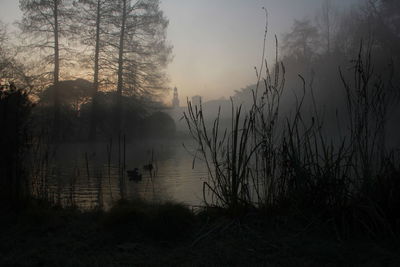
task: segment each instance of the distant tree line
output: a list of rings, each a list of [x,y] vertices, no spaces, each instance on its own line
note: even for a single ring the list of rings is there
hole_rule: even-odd
[[[354,70],[361,67],[354,63],[359,62],[358,55],[370,53],[370,57],[362,58],[361,62],[371,73],[370,77],[385,82],[385,90],[381,96],[387,105],[386,115],[388,120],[399,115],[398,102],[400,94],[400,75],[398,71],[400,67],[400,2],[393,0],[380,0],[364,1],[350,9],[342,10],[331,0],[324,0],[313,19],[307,18],[294,20],[291,30],[283,35],[278,42],[278,50],[280,58],[285,66],[285,85],[287,89],[283,94],[281,102],[281,111],[289,113],[292,106],[302,98],[302,77],[306,83],[307,94],[303,104],[304,114],[311,114],[315,108],[313,102],[317,102],[317,109],[323,119],[328,132],[337,134],[338,124],[342,123],[344,130],[347,122],[341,120],[347,108],[345,85],[348,81],[354,82]],[[253,100],[252,91],[256,89],[256,85],[251,85],[235,92],[234,99],[236,103],[242,103],[250,107]]]
[[[325,0],[317,14],[314,21],[307,18],[294,21],[291,31],[284,35],[281,46],[283,53],[283,58],[287,66],[295,66],[299,73],[309,76],[312,74],[316,77],[321,66],[333,66],[334,68],[347,62],[358,54],[361,42],[364,48],[371,48],[375,66],[381,68],[388,62],[394,67],[400,63],[399,59],[400,53],[400,28],[399,24],[400,10],[400,5],[398,1],[390,0],[378,0],[366,1],[351,9],[341,11],[335,6],[331,0]]]

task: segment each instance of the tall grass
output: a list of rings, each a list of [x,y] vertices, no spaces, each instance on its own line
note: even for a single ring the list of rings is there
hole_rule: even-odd
[[[399,226],[400,219],[398,215],[400,198],[395,192],[399,192],[400,186],[398,176],[400,167],[395,158],[396,151],[386,151],[385,138],[387,109],[391,100],[393,105],[398,103],[395,97],[397,92],[382,80],[382,75],[373,73],[370,48],[365,49],[361,46],[358,57],[353,61],[353,82],[348,82],[342,73],[338,74],[338,79],[342,79],[347,99],[347,113],[348,131],[337,143],[323,134],[324,120],[317,111],[318,106],[313,96],[313,116],[304,116],[302,109],[307,88],[305,80],[300,76],[303,94],[296,99],[296,106],[291,116],[280,114],[280,104],[285,82],[285,67],[278,59],[277,51],[273,71],[269,70],[266,59],[262,66],[265,70],[262,78],[261,69],[257,74],[258,82],[253,94],[253,105],[247,112],[232,102],[232,120],[229,128],[220,129],[220,117],[218,113],[211,128],[207,127],[203,112],[202,104],[194,107],[189,100],[185,118],[191,135],[198,144],[198,152],[207,165],[209,176],[204,183],[204,199],[207,205],[219,206],[236,211],[242,207],[267,208],[278,208],[314,215],[334,222],[335,227],[343,233],[350,225],[359,227],[371,234],[379,232],[393,233]]]
[[[206,191],[212,191],[212,202],[227,208],[235,209],[242,205],[246,205],[251,201],[250,192],[248,187],[250,180],[250,161],[256,149],[250,145],[250,135],[254,122],[254,118],[253,114],[249,114],[242,118],[242,106],[235,108],[232,103],[232,114],[231,128],[229,134],[227,129],[220,131],[220,111],[214,122],[212,130],[207,130],[205,119],[203,115],[201,102],[199,106],[194,107],[188,101],[188,113],[184,114],[191,134],[199,146],[199,151],[205,162],[210,176],[208,181],[204,182],[203,192],[205,200]]]

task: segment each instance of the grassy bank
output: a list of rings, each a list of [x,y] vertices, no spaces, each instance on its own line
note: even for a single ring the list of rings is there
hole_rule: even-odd
[[[1,223],[0,266],[255,266],[260,265],[283,266],[396,266],[400,265],[399,248],[395,240],[372,239],[362,235],[352,235],[351,239],[339,239],[329,221],[317,220],[311,221],[301,216],[274,213],[263,210],[247,210],[239,216],[232,217],[223,210],[209,208],[195,213],[183,205],[171,203],[153,204],[137,201],[120,201],[109,212],[95,211],[83,213],[75,209],[65,209],[58,207],[52,207],[44,203],[34,202],[24,211],[17,214],[3,214]]]

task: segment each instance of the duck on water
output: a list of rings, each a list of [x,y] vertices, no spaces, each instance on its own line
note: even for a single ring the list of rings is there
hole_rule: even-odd
[[[130,181],[138,181],[142,180],[142,175],[143,174],[139,173],[139,169],[137,168],[132,169],[134,170],[127,170],[127,174],[129,178]]]
[[[129,180],[134,181],[138,181],[142,180],[142,174],[140,173],[138,168],[134,168],[133,170],[127,170],[127,174],[129,178]],[[151,172],[154,168],[153,164],[148,164],[143,166],[143,170],[145,170]]]

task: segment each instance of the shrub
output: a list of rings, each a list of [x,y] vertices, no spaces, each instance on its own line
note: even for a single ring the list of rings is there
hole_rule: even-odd
[[[17,89],[12,83],[10,88],[5,90],[0,91],[0,147],[0,202],[6,206],[16,208],[20,207],[21,203],[29,196],[28,171],[26,164],[31,139],[30,134],[30,118],[31,110],[33,105],[29,99],[27,93],[22,90]]]

